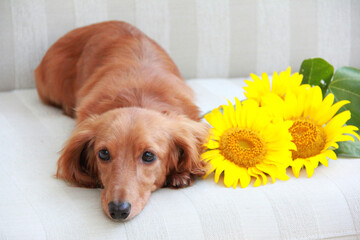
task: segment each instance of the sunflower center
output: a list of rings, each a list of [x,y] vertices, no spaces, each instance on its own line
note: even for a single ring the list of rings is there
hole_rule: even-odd
[[[221,153],[227,160],[231,161],[237,165],[241,167],[247,168],[252,167],[261,162],[261,159],[264,157],[265,153],[264,147],[262,142],[258,135],[252,131],[245,129],[235,128],[231,128],[226,131],[220,138],[219,147]]]
[[[309,120],[297,119],[293,124],[289,130],[293,138],[293,142],[297,145],[297,151],[292,150],[292,156],[293,160],[300,158],[308,158],[319,154],[324,147],[326,142],[326,136],[324,131],[322,127],[316,125]]]

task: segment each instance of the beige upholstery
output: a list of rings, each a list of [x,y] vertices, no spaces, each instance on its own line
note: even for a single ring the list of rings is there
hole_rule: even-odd
[[[252,72],[257,73],[283,70],[290,66],[297,72],[303,59],[318,56],[326,59],[337,67],[344,65],[360,67],[360,1],[356,0],[193,0],[34,0],[1,0],[0,8],[0,90],[7,90],[34,87],[33,70],[39,63],[46,50],[60,37],[71,29],[96,22],[110,20],[124,20],[137,26],[161,44],[175,60],[185,78],[214,77],[246,77]]]

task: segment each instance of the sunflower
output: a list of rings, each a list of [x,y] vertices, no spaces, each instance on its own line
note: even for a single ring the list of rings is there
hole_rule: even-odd
[[[302,88],[296,95],[294,92],[287,92],[283,99],[274,94],[268,95],[263,101],[264,108],[268,108],[269,113],[276,105],[276,113],[283,112],[283,120],[290,120],[292,124],[289,130],[293,138],[295,144],[298,150],[292,150],[292,159],[291,166],[294,174],[297,178],[301,169],[305,166],[308,177],[312,176],[319,163],[328,166],[328,158],[336,160],[337,157],[333,150],[339,147],[337,142],[346,141],[350,140],[354,141],[353,137],[347,134],[351,134],[359,139],[359,135],[355,132],[358,128],[350,125],[344,126],[351,116],[350,111],[346,111],[336,114],[340,108],[350,102],[345,100],[334,103],[334,95],[330,93],[323,100],[322,92],[319,86],[311,87]]]
[[[245,82],[248,86],[243,88],[245,91],[245,95],[247,99],[252,99],[256,101],[262,106],[263,97],[271,93],[275,94],[281,98],[284,98],[287,92],[291,91],[292,92],[296,93],[302,88],[307,86],[305,85],[301,85],[302,80],[304,76],[298,73],[291,74],[291,70],[290,66],[286,71],[280,72],[280,75],[275,71],[272,77],[272,86],[270,85],[270,81],[267,73],[263,73],[260,78],[254,74],[250,74],[253,81],[249,80],[245,80]]]
[[[256,178],[254,186],[258,186],[267,183],[267,175],[271,176],[273,183],[277,177],[279,180],[287,180],[286,169],[291,162],[291,150],[297,149],[289,132],[291,125],[291,121],[281,121],[273,122],[265,108],[258,107],[258,103],[252,100],[246,100],[242,103],[236,98],[236,102],[235,109],[230,101],[225,105],[222,106],[223,113],[217,108],[205,115],[205,118],[212,127],[209,138],[206,144],[207,151],[202,154],[204,161],[209,162],[211,167],[206,176],[215,170],[215,182],[218,182],[220,176],[224,171],[224,182],[227,187],[233,186],[235,189],[240,180],[241,187],[248,187],[252,177]]]

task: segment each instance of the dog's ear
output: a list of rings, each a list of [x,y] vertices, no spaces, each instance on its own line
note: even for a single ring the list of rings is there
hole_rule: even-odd
[[[170,148],[170,155],[169,170],[166,181],[165,186],[176,187],[185,187],[191,185],[194,179],[194,176],[203,176],[207,170],[205,170],[206,164],[201,159],[201,154],[203,150],[203,144],[208,135],[209,131],[209,126],[205,123],[194,121],[182,116],[175,119],[172,131],[172,142]]]
[[[58,161],[58,166],[56,176],[58,178],[60,178],[70,183],[83,187],[92,187],[90,188],[98,187],[98,181],[96,161],[96,157],[94,153],[93,147],[95,138],[94,128],[94,124],[96,117],[92,117],[88,119],[83,121],[77,125],[71,136],[65,145],[64,149],[62,150],[61,155]]]

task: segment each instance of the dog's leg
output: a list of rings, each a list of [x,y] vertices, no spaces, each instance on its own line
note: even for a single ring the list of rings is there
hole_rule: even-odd
[[[192,185],[194,181],[194,178],[192,174],[188,172],[184,172],[178,173],[179,172],[174,172],[167,176],[166,183],[165,181],[164,187],[180,188],[187,187]]]

